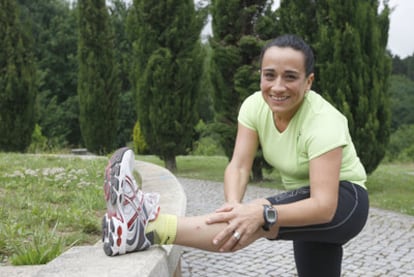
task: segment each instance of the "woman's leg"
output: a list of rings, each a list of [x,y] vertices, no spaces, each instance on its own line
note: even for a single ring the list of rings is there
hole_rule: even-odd
[[[367,191],[359,186],[342,180],[339,187],[338,204],[336,212],[332,221],[328,223],[301,227],[281,227],[277,239],[290,240],[311,241],[315,241],[338,244],[343,244],[353,238],[361,231],[365,224],[368,216],[369,204]],[[274,205],[296,202],[310,197],[310,190],[308,186],[300,189],[283,193],[267,199]]]
[[[343,250],[342,245],[354,237],[361,231],[367,220],[369,205],[367,192],[360,186],[347,182],[341,182],[340,185],[337,210],[333,220],[329,223],[302,227],[281,227],[277,239],[288,240],[292,240],[294,247],[294,255],[299,277],[314,276],[340,276]],[[308,186],[300,189],[283,193],[267,199],[274,205],[296,202],[310,197],[310,190]]]
[[[301,277],[312,277],[316,276],[321,277],[340,277],[341,273],[342,253],[343,255],[342,245],[338,244],[316,242],[298,241],[293,241],[294,250],[294,254],[298,275]]]
[[[206,222],[209,215],[202,215],[204,216],[186,217],[179,217],[177,227],[177,235],[174,244],[196,248],[204,250],[218,252],[221,245],[215,245],[212,243],[215,236],[228,225],[225,223],[211,224],[207,225]]]
[[[187,217],[178,217],[174,215],[160,214],[157,220],[150,222],[145,230],[145,234],[150,241],[152,245],[157,244],[163,245],[168,244],[174,244],[191,247],[203,250],[215,252],[221,252],[220,249],[222,245],[218,244],[213,244],[214,237],[225,228],[227,227],[227,223],[206,224],[207,219],[211,217],[211,215],[206,215]],[[234,234],[230,234],[225,240],[231,239],[234,243],[238,243]],[[255,240],[263,235],[259,229],[251,240]],[[245,247],[238,244],[238,249]]]
[[[107,212],[103,218],[102,225],[104,250],[107,255],[111,256],[145,250],[155,244],[175,244],[197,248],[210,251],[219,251],[221,245],[216,245],[212,243],[214,237],[227,226],[228,223],[206,224],[209,215],[190,217],[178,217],[174,215],[159,214],[158,195],[153,193],[143,193],[138,187],[134,178],[134,156],[132,151],[126,147],[116,151],[110,160],[105,170],[105,179],[104,188],[107,205]],[[256,239],[260,237],[261,233],[259,229],[255,235]],[[231,233],[229,238],[238,241]]]

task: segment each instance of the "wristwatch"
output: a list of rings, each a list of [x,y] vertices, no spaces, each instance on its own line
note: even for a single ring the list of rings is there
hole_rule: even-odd
[[[263,215],[265,223],[264,224],[262,227],[264,231],[269,231],[272,226],[277,222],[278,216],[277,211],[273,206],[267,205],[262,205],[264,206]]]

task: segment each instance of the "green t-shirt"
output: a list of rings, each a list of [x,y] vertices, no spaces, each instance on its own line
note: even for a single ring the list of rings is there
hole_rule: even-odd
[[[247,98],[243,103],[239,112],[238,121],[244,126],[257,132],[258,134],[264,157],[269,164],[279,171],[286,189],[295,189],[309,184],[309,164],[310,160],[338,147],[343,147],[343,155],[340,173],[340,180],[345,180],[360,185],[365,188],[366,175],[365,170],[358,157],[349,132],[346,117],[318,94],[313,91],[306,92],[303,104],[291,120],[287,128],[281,133],[275,128],[272,112],[262,97],[262,93],[258,91]]]

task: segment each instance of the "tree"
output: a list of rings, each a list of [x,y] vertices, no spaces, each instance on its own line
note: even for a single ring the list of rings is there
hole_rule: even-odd
[[[79,31],[78,54],[79,62],[78,91],[80,107],[80,124],[83,140],[88,150],[97,153],[106,153],[114,149],[116,136],[118,112],[119,90],[120,90],[116,63],[115,64],[113,50],[114,46],[113,37],[113,33],[110,24],[108,11],[104,0],[81,0],[78,2],[79,14]]]
[[[390,133],[390,111],[388,89],[388,79],[391,69],[391,61],[386,49],[388,37],[389,17],[389,9],[387,4],[382,12],[378,15],[378,1],[374,0],[361,1],[357,0],[344,1],[334,0],[318,1],[317,14],[319,30],[317,41],[314,45],[317,58],[317,75],[315,81],[319,87],[319,92],[326,97],[340,110],[346,115],[357,152],[368,173],[373,172],[384,156]]]
[[[401,75],[392,75],[390,81],[390,86],[389,93],[391,97],[391,101],[392,121],[391,126],[393,132],[397,130],[400,126],[405,125],[414,125],[414,82],[406,77]]]
[[[36,69],[31,47],[32,43],[28,32],[24,30],[19,18],[19,14],[17,6],[14,1],[4,0],[0,0],[0,20],[1,24],[0,33],[0,131],[0,149],[4,151],[25,151],[30,144],[31,138],[35,125],[35,101],[37,88],[36,85]]]
[[[275,25],[271,21],[271,7],[272,1],[261,0],[251,1],[229,0],[212,0],[212,18],[213,36],[210,42],[213,49],[211,72],[214,89],[214,103],[217,114],[215,128],[221,136],[221,144],[225,150],[226,156],[230,159],[234,148],[237,126],[237,115],[242,101],[248,96],[259,89],[260,78],[258,62],[261,48],[270,35],[275,34],[271,31]],[[262,179],[263,158],[259,155],[253,165],[253,179],[258,180]]]
[[[212,50],[211,46],[208,42],[202,44],[202,49],[204,58],[203,65],[203,71],[200,83],[199,88],[198,88],[200,96],[197,109],[201,120],[207,123],[214,121],[214,113],[215,113],[213,105],[213,101],[212,97],[213,97],[214,90],[212,86],[210,70],[212,55]]]
[[[164,1],[134,0],[128,24],[128,28],[133,39],[134,51],[134,74],[132,82],[137,92],[137,113],[142,132],[151,152],[157,155],[164,161],[167,168],[172,171],[176,171],[176,155],[185,154],[191,146],[194,127],[199,119],[196,110],[198,98],[197,92],[200,77],[202,73],[202,58],[200,48],[200,34],[204,23],[205,15],[205,10],[195,10],[193,0],[178,0]]]
[[[137,120],[136,115],[136,107],[134,94],[130,80],[132,69],[132,45],[131,41],[128,37],[126,29],[126,24],[129,11],[129,7],[124,0],[112,0],[110,6],[110,17],[111,23],[114,28],[114,32],[115,46],[114,50],[115,60],[119,69],[117,78],[120,80],[119,118],[118,123],[116,142],[117,148],[125,145],[132,140],[134,126]]]
[[[281,1],[280,6],[276,13],[278,17],[278,23],[277,27],[282,35],[286,33],[295,34],[300,36],[308,43],[312,45],[316,38],[318,31],[318,26],[317,22],[316,13],[317,8],[316,1],[304,0],[296,0],[292,1]],[[319,13],[323,13],[322,9]]]
[[[386,50],[389,24],[389,9],[386,4],[382,12],[378,15],[378,0],[351,0],[347,1],[335,0],[310,1],[300,0],[282,1],[280,9],[280,28],[283,33],[296,33],[304,37],[314,50],[316,57],[315,80],[312,88],[324,96],[347,117],[351,134],[358,153],[368,173],[372,172],[378,165],[384,156],[390,133],[390,112],[388,90],[388,78],[390,74],[390,57]],[[302,8],[306,6],[306,13]]]
[[[81,138],[78,115],[79,111],[77,92],[77,20],[76,9],[72,9],[67,1],[63,0],[39,0],[35,1],[25,0],[18,0],[21,11],[21,19],[26,26],[30,26],[30,31],[33,35],[34,45],[34,52],[37,63],[38,77],[38,82],[39,86],[37,103],[39,112],[36,121],[41,127],[43,133],[48,139],[48,145],[52,147],[64,147],[67,145],[81,145]]]
[[[397,55],[393,57],[392,62],[392,73],[396,75],[404,75],[414,81],[414,54],[412,55],[407,57],[403,59],[402,59]]]

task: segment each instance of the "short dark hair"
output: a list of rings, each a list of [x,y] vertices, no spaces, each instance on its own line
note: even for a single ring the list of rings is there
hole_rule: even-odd
[[[306,76],[314,72],[314,56],[313,52],[311,48],[303,39],[296,35],[290,34],[286,34],[277,37],[266,44],[263,48],[260,57],[260,67],[262,66],[262,62],[264,54],[269,48],[274,46],[284,48],[289,47],[302,52],[305,57],[305,64]]]

